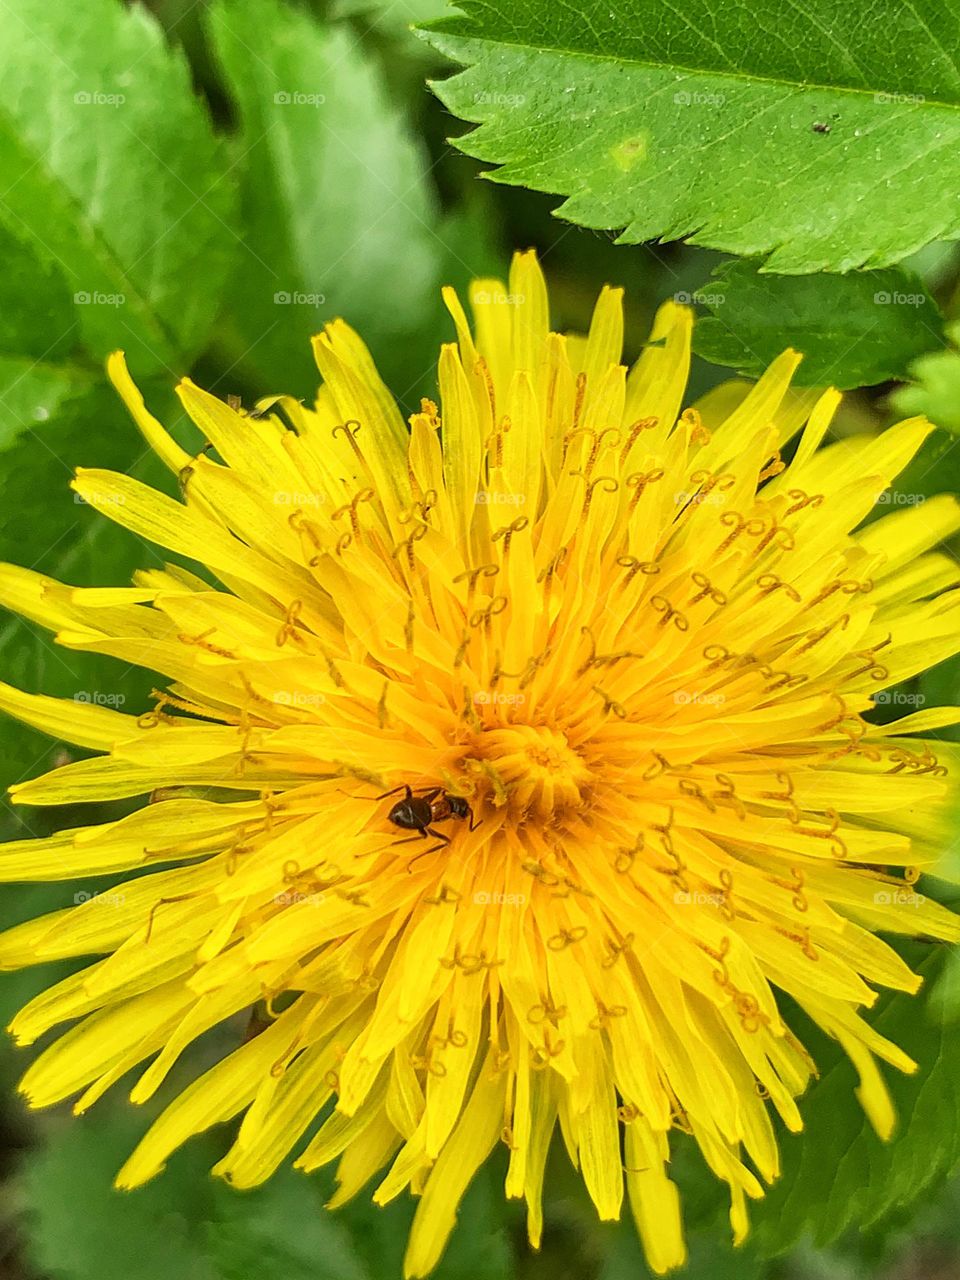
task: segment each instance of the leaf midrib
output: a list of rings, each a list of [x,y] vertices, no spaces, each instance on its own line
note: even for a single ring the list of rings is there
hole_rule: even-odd
[[[575,50],[549,43],[525,44],[517,40],[480,35],[459,29],[453,20],[442,20],[414,28],[417,35],[433,43],[433,35],[448,35],[457,40],[466,40],[494,47],[514,48],[526,52],[546,52],[591,62],[608,62],[616,66],[625,65],[664,73],[677,72],[709,78],[733,80],[752,85],[767,85],[806,92],[842,93],[873,99],[879,94],[887,94],[891,97],[904,97],[903,91],[878,87],[870,88],[779,78],[757,74],[748,74],[732,70],[720,70],[676,64],[670,64],[592,51]],[[960,112],[960,102],[920,94],[921,101],[892,104],[912,112],[933,105]],[[430,87],[441,88],[448,82],[433,80]]]

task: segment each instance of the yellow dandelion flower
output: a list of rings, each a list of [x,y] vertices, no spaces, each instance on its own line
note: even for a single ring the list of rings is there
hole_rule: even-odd
[[[917,737],[959,720],[957,709],[925,709],[880,727],[868,719],[877,693],[960,650],[960,570],[936,545],[960,527],[957,502],[944,496],[860,526],[931,429],[916,418],[875,437],[823,444],[839,396],[789,391],[798,356],[787,351],[753,387],[731,383],[682,413],[692,316],[668,302],[636,367],[623,367],[621,291],[603,290],[586,340],[550,333],[545,285],[533,254],[519,254],[507,282],[475,282],[472,329],[454,293],[446,294],[458,341],[440,349],[440,407],[426,401],[406,426],[360,338],[339,320],[314,341],[322,385],[312,408],[284,398],[247,413],[183,380],[178,395],[209,446],[190,457],[150,414],[117,354],[108,371],[148,442],[180,479],[182,503],[123,475],[81,469],[75,490],[125,529],[207,567],[206,576],[171,565],[121,589],[74,589],[10,565],[0,571],[0,601],[54,630],[61,645],[106,654],[162,673],[154,707],[139,716],[2,688],[0,706],[59,738],[99,752],[15,787],[16,801],[37,806],[150,796],[121,820],[7,845],[0,858],[4,880],[112,876],[110,911],[95,899],[8,930],[0,939],[3,967],[68,956],[99,957],[28,1004],[11,1026],[23,1044],[68,1020],[74,1024],[30,1066],[21,1087],[36,1107],[79,1094],[79,1112],[140,1063],[132,1101],[148,1099],[195,1036],[262,1000],[266,1009],[246,1041],[186,1089],[161,1115],[118,1175],[121,1188],[144,1183],[191,1134],[241,1115],[235,1141],[215,1171],[239,1188],[261,1183],[297,1148],[303,1171],[339,1159],[337,1205],[374,1179],[380,1205],[409,1189],[419,1200],[406,1259],[407,1276],[426,1275],[439,1259],[469,1180],[499,1142],[510,1150],[505,1195],[526,1200],[531,1243],[540,1243],[545,1158],[557,1126],[602,1219],[619,1217],[625,1191],[652,1269],[661,1274],[685,1261],[680,1203],[669,1170],[673,1130],[691,1135],[712,1173],[729,1184],[734,1238],[747,1234],[747,1206],[779,1172],[772,1114],[800,1130],[799,1098],[816,1067],[780,1012],[784,992],[845,1049],[859,1072],[861,1103],[882,1138],[895,1120],[877,1060],[909,1072],[915,1064],[863,1018],[881,986],[914,993],[920,981],[877,932],[959,937],[957,919],[911,887],[922,869],[950,875],[948,807],[958,777],[955,749]]]

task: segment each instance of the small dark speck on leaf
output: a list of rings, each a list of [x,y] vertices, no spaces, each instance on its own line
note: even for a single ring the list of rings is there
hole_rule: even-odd
[[[822,122],[815,122],[812,126],[812,130],[817,133],[824,134],[829,133],[831,127],[828,123]]]

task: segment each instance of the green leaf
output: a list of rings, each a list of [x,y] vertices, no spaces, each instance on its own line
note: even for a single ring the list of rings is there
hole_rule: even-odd
[[[4,264],[0,277],[0,451],[9,446],[20,433],[53,417],[61,406],[90,387],[97,375],[80,361],[75,350],[78,334],[70,291],[61,270],[40,257],[31,243],[0,224],[0,260]]]
[[[505,1170],[496,1156],[475,1175],[458,1210],[456,1225],[437,1268],[432,1274],[432,1280],[511,1280],[527,1273],[520,1267],[525,1244],[514,1254],[508,1235],[508,1226],[519,1218],[517,1207],[504,1199],[503,1186]],[[334,1220],[348,1230],[357,1252],[374,1278],[399,1277],[403,1274],[403,1259],[417,1202],[405,1194],[382,1207],[373,1204],[366,1190],[334,1213]],[[332,1190],[333,1180],[329,1169],[317,1176],[327,1197]]]
[[[915,456],[900,473],[884,497],[878,500],[877,514],[882,515],[891,508],[917,505],[932,495],[949,492],[960,493],[960,448],[955,435],[941,428],[933,431]],[[902,405],[899,391],[891,398],[898,418],[924,411]]]
[[[919,691],[923,699],[921,706],[955,706],[960,704],[960,656],[954,655],[924,672],[918,678]],[[933,736],[939,739],[956,742],[960,741],[960,724],[939,729]]]
[[[843,389],[872,385],[904,375],[910,360],[945,345],[942,315],[918,277],[896,268],[844,275],[778,276],[758,269],[754,262],[743,260],[724,262],[689,300],[705,305],[710,314],[695,325],[694,346],[697,353],[713,363],[728,366],[745,375],[757,376],[788,346],[804,353],[796,381],[806,385],[833,385]]]
[[[44,0],[10,0],[4,7],[3,39],[0,43],[0,170],[4,175],[0,226],[32,245],[37,256],[62,274],[71,298],[70,316],[60,315],[47,343],[58,343],[75,327],[84,345],[99,358],[116,346],[126,346],[138,372],[179,363],[203,344],[216,308],[236,235],[229,225],[235,199],[205,112],[192,92],[185,60],[167,47],[157,23],[139,7],[127,8],[113,0],[81,0],[66,6]]]
[[[439,276],[458,241],[446,235],[429,178],[427,154],[387,95],[381,70],[346,28],[321,28],[305,14],[275,0],[221,0],[209,10],[210,29],[241,123],[236,155],[243,158],[244,247],[232,285],[224,331],[241,367],[262,387],[313,393],[317,379],[308,340],[328,319],[341,314],[370,341],[376,356],[393,355],[401,393],[421,376],[424,366],[404,339],[437,313],[434,302]]]
[[[325,1210],[315,1182],[286,1166],[265,1185],[247,1194],[232,1192],[221,1183],[214,1183],[214,1212],[206,1230],[203,1248],[215,1264],[216,1274],[224,1280],[246,1280],[264,1274],[271,1280],[359,1280],[373,1280],[374,1273],[368,1270],[359,1256],[357,1244],[339,1217]]]
[[[920,249],[903,261],[901,265],[919,275],[929,289],[938,291],[948,286],[951,281],[955,280],[960,259],[960,246],[954,241],[934,241]]]
[[[171,1158],[163,1175],[130,1194],[115,1191],[113,1178],[159,1108],[152,1104],[145,1113],[118,1102],[98,1106],[91,1114],[49,1130],[44,1145],[29,1157],[21,1181],[21,1197],[25,1204],[29,1261],[50,1280],[219,1280],[247,1280],[259,1276],[285,1280],[374,1280],[359,1259],[349,1233],[333,1214],[326,1212],[316,1182],[286,1167],[263,1187],[240,1194],[208,1173],[222,1151],[223,1138],[212,1135],[195,1141]]]
[[[895,392],[891,399],[892,406],[901,415],[923,413],[938,425],[955,434],[960,434],[960,350],[960,324],[952,324],[948,330],[954,345],[944,351],[929,353],[915,360],[910,369],[911,382]]]
[[[51,364],[68,359],[73,354],[77,339],[77,331],[70,288],[57,264],[44,259],[23,230],[19,235],[0,221],[0,259],[3,263],[3,271],[0,275],[0,353],[28,357]]]
[[[953,951],[949,953],[937,982],[931,990],[929,998],[932,1013],[941,1019],[945,1025],[956,1025],[960,1020],[960,951]]]
[[[809,1233],[816,1245],[828,1245],[854,1226],[863,1232],[887,1216],[913,1206],[960,1166],[960,1041],[955,1028],[944,1023],[940,1003],[896,993],[885,998],[879,1013],[868,1016],[873,1027],[906,1050],[920,1065],[914,1076],[904,1076],[887,1067],[884,1072],[899,1115],[899,1130],[888,1144],[880,1141],[852,1098],[857,1079],[852,1065],[831,1042],[816,1046],[813,1034],[802,1037],[811,1045],[822,1074],[801,1105],[806,1124],[803,1134],[782,1136],[783,1174],[752,1212],[755,1221],[752,1238],[765,1253],[781,1253]],[[933,946],[915,968],[931,987],[939,980],[948,949]]]
[[[37,1272],[54,1280],[182,1280],[218,1280],[216,1270],[203,1258],[192,1239],[196,1216],[209,1208],[208,1196],[199,1196],[196,1174],[183,1176],[184,1161],[178,1161],[176,1171],[138,1192],[122,1195],[111,1188],[113,1177],[138,1135],[135,1121],[101,1110],[50,1133],[47,1144],[28,1158],[20,1186],[26,1214],[25,1235],[27,1258]]]
[[[50,364],[24,356],[10,355],[0,352],[0,450],[7,448],[24,432],[51,419],[73,399],[81,395],[94,384],[97,375],[82,366],[70,363]]]
[[[499,165],[497,180],[568,197],[558,211],[565,219],[593,228],[622,229],[622,242],[678,238],[741,255],[770,254],[770,268],[786,274],[888,265],[934,239],[960,235],[960,6],[957,0],[876,0],[867,17],[859,6],[816,0],[785,8],[778,0],[757,0],[748,7],[711,0],[691,0],[680,6],[661,0],[620,0],[582,5],[557,5],[551,0],[460,0],[464,14],[439,21],[423,33],[442,53],[470,68],[439,85],[436,92],[455,115],[482,127],[456,142],[468,154]]]
[[[730,1240],[728,1227],[715,1223],[710,1232],[687,1232],[688,1260],[679,1276],[684,1280],[766,1280],[768,1273],[767,1266],[750,1245],[735,1250]],[[625,1209],[623,1221],[612,1230],[605,1228],[602,1238],[606,1243],[603,1262],[595,1280],[652,1280],[653,1275],[647,1264],[629,1211]]]
[[[308,1177],[285,1165],[262,1187],[239,1193],[208,1173],[227,1141],[223,1133],[198,1138],[174,1155],[161,1176],[131,1194],[114,1192],[111,1181],[159,1106],[152,1103],[144,1113],[118,1102],[98,1105],[89,1115],[49,1129],[43,1147],[28,1158],[21,1184],[31,1264],[52,1280],[248,1280],[377,1280],[400,1275],[413,1206],[406,1197],[380,1210],[362,1195],[341,1210],[327,1212],[323,1203],[333,1181],[329,1173]],[[440,1280],[508,1280],[517,1273],[502,1225],[505,1215],[501,1188],[485,1170],[467,1193],[452,1240],[434,1275]]]
[[[410,24],[429,22],[440,18],[449,10],[448,0],[333,0],[332,16],[337,19],[352,17],[364,17],[372,27],[392,35],[409,28]]]
[[[143,441],[119,400],[102,382],[81,398],[73,401],[39,431],[28,429],[4,456],[0,473],[0,560],[14,562],[77,585],[127,585],[135,568],[162,565],[164,557],[156,547],[119,528],[96,510],[76,500],[68,485],[75,466],[98,466],[130,472],[152,483],[167,482],[161,466],[145,449]],[[96,697],[129,709],[146,706],[155,676],[116,659],[58,647],[48,632],[6,613],[0,619],[0,640],[4,653],[3,680],[29,691],[67,697]],[[25,821],[35,824],[35,811],[9,807],[4,794],[11,782],[45,771],[66,747],[4,715],[0,715],[0,829]],[[149,385],[144,392],[161,415],[172,395]]]

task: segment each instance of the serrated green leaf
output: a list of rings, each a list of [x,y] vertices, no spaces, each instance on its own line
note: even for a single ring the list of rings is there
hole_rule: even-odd
[[[804,1133],[782,1137],[783,1174],[754,1209],[753,1241],[764,1253],[779,1254],[809,1234],[817,1245],[828,1245],[853,1226],[862,1231],[881,1221],[888,1214],[906,1210],[960,1166],[960,1039],[935,1004],[898,993],[885,998],[883,1008],[869,1020],[879,1032],[905,1049],[920,1065],[914,1076],[903,1076],[889,1068],[884,1071],[899,1116],[899,1129],[889,1144],[880,1141],[852,1099],[857,1076],[850,1062],[831,1044],[817,1045],[814,1052],[822,1073],[801,1105],[805,1121]],[[921,962],[913,965],[931,987],[937,983],[946,959],[946,948],[932,946]]]
[[[955,238],[960,232],[960,209],[954,196],[960,182],[960,16],[957,0],[917,0],[909,6],[878,0],[866,18],[859,7],[820,0],[785,8],[776,0],[760,0],[746,8],[719,0],[692,0],[679,7],[662,0],[627,0],[559,6],[548,0],[460,0],[464,15],[442,20],[423,33],[442,53],[470,68],[435,87],[453,114],[482,127],[456,142],[470,155],[499,165],[497,180],[567,197],[558,214],[588,227],[621,230],[623,242],[678,238],[741,255],[770,254],[769,266],[783,274],[889,265],[935,238]]]
[[[947,328],[954,344],[946,350],[923,355],[913,362],[909,372],[911,381],[895,392],[891,399],[893,408],[902,415],[923,413],[939,426],[955,434],[960,434],[960,349],[960,325],[954,324]]]
[[[843,389],[877,384],[904,375],[911,360],[945,345],[943,317],[919,277],[896,268],[843,275],[781,276],[759,270],[755,262],[740,260],[723,263],[690,299],[706,307],[709,314],[698,321],[694,333],[694,350],[712,363],[728,366],[745,375],[758,376],[785,349],[792,346],[804,356],[795,381],[805,385],[833,385]]]
[[[193,93],[185,60],[167,46],[156,22],[140,7],[127,8],[113,0],[80,0],[64,7],[44,0],[9,0],[3,11],[3,37],[0,41],[0,170],[4,175],[0,225],[32,245],[38,257],[60,272],[70,291],[71,318],[85,346],[98,358],[119,345],[127,346],[133,367],[141,371],[180,363],[206,340],[236,237],[229,225],[235,198],[206,115]],[[58,342],[68,329],[48,335],[48,342]]]
[[[411,334],[437,313],[433,297],[449,251],[428,174],[427,154],[388,97],[379,65],[346,28],[321,28],[305,14],[277,0],[219,0],[209,12],[210,33],[241,122],[238,150],[246,176],[243,187],[244,244],[225,316],[225,330],[241,364],[261,384],[311,395],[317,382],[308,340],[328,319],[341,314],[361,332],[387,364],[398,337]],[[404,380],[396,389],[402,394],[424,371],[412,361],[408,342],[392,363]]]

